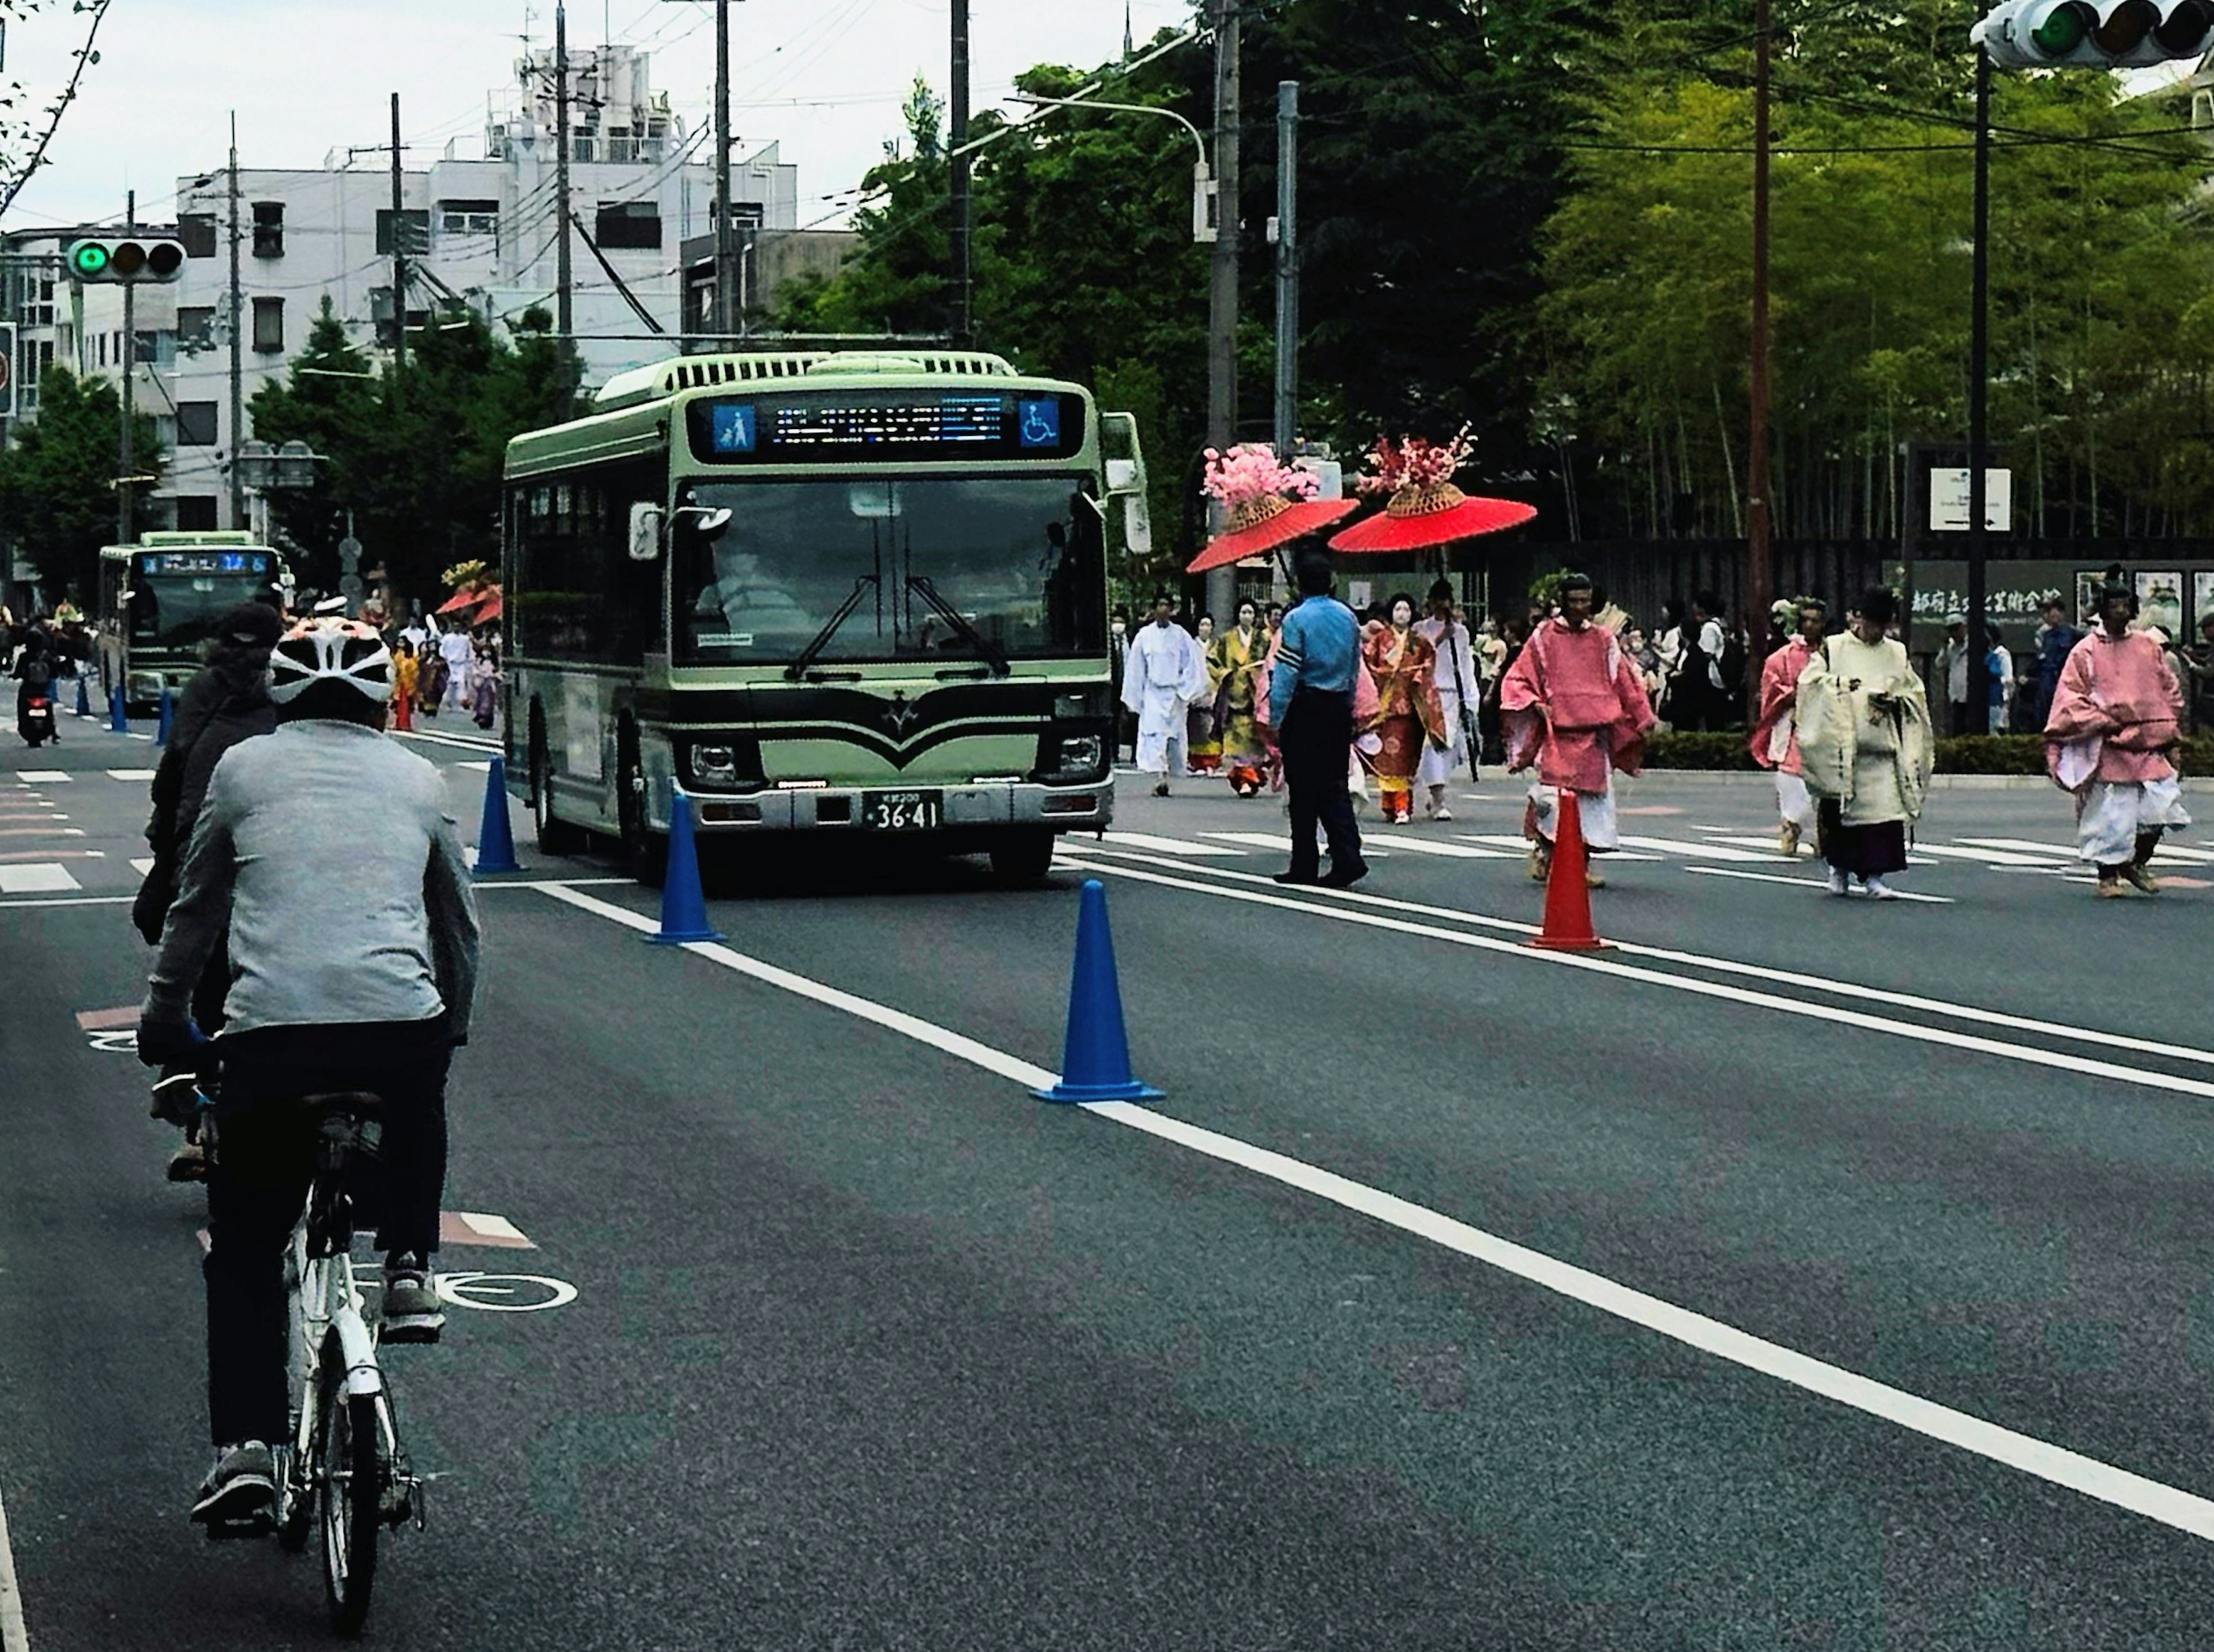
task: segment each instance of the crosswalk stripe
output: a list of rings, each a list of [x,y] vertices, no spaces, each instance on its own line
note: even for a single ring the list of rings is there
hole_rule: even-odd
[[[1110,830],[1103,835],[1106,842],[1171,854],[1243,858],[1245,850],[1153,835],[1142,833]]]
[[[2044,867],[2051,863],[2043,858],[1956,844],[1938,844],[1918,839],[1914,846],[1919,853],[1942,860],[1955,859],[1970,860],[1997,867]]]
[[[1287,832],[1272,835],[1261,833],[1208,831],[1200,833],[1202,837],[1247,845],[1264,849],[1283,852],[1288,850],[1289,840]],[[1362,849],[1364,858],[1389,858],[1391,851],[1373,847],[1368,835],[1364,834]]]
[[[156,776],[157,770],[140,768],[109,768],[106,772],[109,778],[120,781],[151,781]]]
[[[16,771],[18,780],[26,784],[67,783],[73,780],[73,775],[67,771],[55,770]]]
[[[150,858],[133,858],[130,863],[133,870],[143,877],[150,873],[156,863],[154,860]]]
[[[2074,845],[2058,845],[2027,840],[1989,838],[1963,838],[1960,842],[2046,856],[2058,861],[2072,863],[2077,860],[2077,852]],[[2164,841],[2156,852],[2155,858],[2186,864],[2214,865],[2214,854],[2202,849],[2188,848]]]
[[[83,887],[62,864],[51,862],[9,866],[0,864],[0,894],[21,894],[78,891]]]
[[[1495,834],[1456,834],[1464,841],[1493,846],[1509,851],[1511,859],[1526,855],[1531,847],[1528,840],[1518,835]],[[1618,851],[1609,854],[1610,860],[1621,862],[1660,862],[1666,858],[1656,854]]]
[[[1693,858],[1740,863],[1773,862],[1781,859],[1771,848],[1767,854],[1727,846],[1624,834],[1619,837],[1622,843],[1667,854],[1679,854]]]
[[[1819,892],[1826,892],[1826,884],[1810,879],[1778,873],[1752,872],[1732,868],[1697,866],[1683,868],[1689,873],[1786,884]],[[1892,893],[1898,900],[1922,903],[1948,904],[1957,903],[1952,897],[1945,897],[1894,889]]]
[[[1510,851],[1445,842],[1408,835],[1394,835],[1389,840],[1392,850],[1443,858],[1464,859],[1513,860],[1520,858]]]
[[[44,836],[55,835],[81,837],[86,835],[83,829],[71,827],[55,828],[43,825],[34,827],[0,827],[0,837]]]

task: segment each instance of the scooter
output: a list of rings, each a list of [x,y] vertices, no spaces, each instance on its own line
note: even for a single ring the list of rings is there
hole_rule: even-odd
[[[28,694],[19,701],[18,731],[31,748],[35,749],[46,741],[58,739],[52,701],[45,693]]]

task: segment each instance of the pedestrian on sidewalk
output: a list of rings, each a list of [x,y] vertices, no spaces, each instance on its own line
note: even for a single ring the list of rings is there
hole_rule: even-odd
[[[1593,623],[1598,593],[1589,576],[1571,572],[1557,588],[1560,614],[1537,625],[1502,682],[1501,703],[1509,772],[1537,768],[1525,814],[1524,835],[1532,842],[1529,869],[1532,879],[1544,882],[1550,872],[1561,792],[1575,792],[1582,841],[1593,854],[1619,847],[1618,821],[1611,783],[1614,772],[1639,773],[1645,736],[1656,722],[1641,678],[1614,633]],[[1605,879],[1587,866],[1587,885],[1604,888]]]
[[[1795,716],[1803,777],[1817,799],[1820,842],[1830,868],[1829,893],[1846,896],[1855,878],[1873,899],[1897,899],[1885,878],[1906,868],[1906,826],[1921,815],[1933,762],[1934,744],[1923,688],[1901,642],[1886,633],[1898,615],[1897,597],[1885,587],[1872,587],[1862,595],[1848,631],[1825,639],[1799,677]]]
[[[1780,853],[1795,858],[1801,841],[1817,831],[1817,811],[1804,780],[1797,737],[1796,693],[1798,681],[1827,634],[1827,608],[1819,598],[1807,598],[1797,604],[1795,633],[1764,663],[1758,715],[1749,743],[1756,763],[1776,771]]]
[[[2082,628],[2068,622],[2065,605],[2057,597],[2046,603],[2036,639],[2038,678],[2034,708],[2036,728],[2041,731],[2046,724],[2062,669],[2070,653],[2086,633]]]
[[[1450,740],[1436,684],[1437,658],[1428,641],[1414,627],[1415,609],[1411,595],[1399,592],[1388,600],[1385,622],[1369,633],[1362,656],[1379,698],[1379,747],[1374,761],[1382,820],[1397,825],[1410,823],[1412,787],[1427,751],[1450,750]]]
[[[1135,762],[1139,770],[1158,776],[1152,792],[1158,797],[1170,796],[1170,776],[1184,771],[1187,706],[1207,690],[1205,662],[1192,635],[1174,622],[1171,595],[1164,589],[1154,595],[1151,618],[1131,642],[1124,676],[1122,703],[1138,718]]]
[[[1946,684],[1949,733],[1957,736],[1979,731],[1970,717],[1968,697],[1968,657],[1966,615],[1955,611],[1945,616],[1947,639],[1937,656],[1936,674]]]
[[[1346,782],[1352,752],[1355,677],[1360,671],[1361,629],[1352,610],[1334,598],[1332,560],[1325,547],[1310,541],[1294,557],[1294,573],[1301,600],[1286,615],[1268,688],[1289,792],[1290,865],[1275,882],[1349,888],[1367,873]],[[1331,864],[1327,875],[1319,872],[1318,827],[1327,836]]]
[[[2126,584],[2109,583],[2101,590],[2098,627],[2076,645],[2061,670],[2046,730],[2048,772],[2076,801],[2079,857],[2096,867],[2099,896],[2111,898],[2159,890],[2148,864],[2164,832],[2189,826],[2173,756],[2180,739],[2180,696],[2160,646],[2150,634],[2131,628],[2138,607],[2135,593]]]

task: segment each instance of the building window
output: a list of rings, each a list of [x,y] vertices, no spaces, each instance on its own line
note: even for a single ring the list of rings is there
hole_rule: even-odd
[[[210,348],[213,342],[214,307],[180,306],[177,311],[177,340],[179,347],[188,350]]]
[[[102,369],[107,365],[107,346],[108,334],[103,332],[96,335],[96,364]]]
[[[217,444],[218,438],[218,404],[213,401],[185,401],[176,403],[176,446],[180,447],[211,447]]]
[[[444,199],[438,205],[439,227],[441,235],[493,235],[498,228],[498,204],[495,199]]]
[[[178,218],[178,238],[185,248],[187,257],[196,259],[216,257],[217,249],[217,220],[213,213],[183,213]]]
[[[574,136],[572,140],[572,157],[573,162],[588,163],[594,162],[596,155],[596,140],[592,136]]]
[[[650,201],[602,204],[597,212],[595,240],[602,249],[658,249],[662,244],[662,226],[656,203]]]
[[[252,348],[258,352],[281,352],[284,349],[284,300],[280,297],[255,297],[253,300],[253,325]]]
[[[399,252],[408,256],[425,255],[428,251],[429,212],[423,209],[403,209],[397,214],[401,228]],[[376,213],[376,251],[382,255],[389,255],[394,251],[393,230],[394,214],[388,209],[380,209]]]
[[[280,202],[257,202],[253,205],[253,254],[259,258],[277,258],[284,255],[284,204]]]
[[[216,496],[180,495],[175,497],[176,528],[183,531],[212,531],[217,529],[218,500]]]

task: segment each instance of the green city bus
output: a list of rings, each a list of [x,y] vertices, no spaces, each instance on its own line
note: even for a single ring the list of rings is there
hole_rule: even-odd
[[[617,375],[598,394],[589,416],[514,438],[507,450],[503,535],[508,784],[531,805],[541,851],[569,853],[590,832],[618,839],[639,876],[657,879],[680,796],[705,849],[753,835],[900,840],[950,853],[988,852],[1000,877],[1025,882],[1045,873],[1058,833],[1102,830],[1112,817],[1113,715],[1108,638],[1106,530],[1113,501],[1124,537],[1143,549],[1145,475],[1131,416],[1098,413],[1078,385],[1023,376],[996,355],[935,351],[913,354],[779,353],[687,356]]]
[[[242,531],[147,531],[135,545],[103,547],[96,618],[102,634],[121,646],[119,682],[131,712],[143,714],[155,709],[165,688],[178,693],[203,665],[203,650],[224,614],[283,586],[286,569],[278,553]]]

